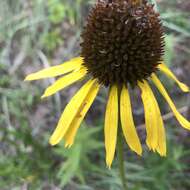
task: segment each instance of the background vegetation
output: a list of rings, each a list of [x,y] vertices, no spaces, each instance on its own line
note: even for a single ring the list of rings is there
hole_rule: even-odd
[[[0,7],[0,190],[7,190],[39,190],[57,190],[61,189],[70,190],[121,190],[121,182],[118,176],[117,160],[115,159],[111,171],[106,168],[104,160],[103,129],[104,109],[107,95],[106,90],[102,90],[95,102],[78,134],[76,143],[71,149],[66,150],[62,143],[56,147],[49,147],[48,139],[65,105],[78,87],[75,85],[46,100],[41,101],[40,96],[44,90],[54,79],[30,83],[22,82],[27,74],[45,67],[58,64],[80,53],[80,32],[83,26],[90,7],[96,1],[83,0],[0,0]],[[164,116],[167,133],[168,155],[165,159],[158,155],[148,151],[145,146],[142,158],[129,151],[129,148],[125,144],[125,164],[129,190],[190,190],[190,132],[183,130],[169,112],[167,105],[161,97],[159,100]],[[157,0],[155,8],[160,11],[166,33],[166,49],[165,62],[171,67],[178,77],[190,86],[190,2],[185,0]],[[190,119],[190,95],[182,94],[176,85],[170,82],[165,77],[161,78],[165,83],[178,108]],[[144,141],[143,111],[138,93],[134,94],[133,104],[135,120],[142,138]]]

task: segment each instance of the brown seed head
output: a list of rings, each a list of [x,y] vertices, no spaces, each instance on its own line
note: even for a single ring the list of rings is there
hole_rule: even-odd
[[[164,43],[163,30],[159,16],[159,14],[155,12],[152,5],[148,4],[146,0],[142,0],[142,3],[134,3],[134,0],[99,0],[91,11],[87,19],[87,23],[81,36],[83,40],[81,44],[82,50],[82,55],[84,58],[84,64],[87,68],[89,73],[101,83],[107,86],[114,84],[121,85],[130,83],[133,87],[137,84],[137,81],[141,81],[148,78],[152,73],[156,71],[156,67],[162,59],[162,55],[164,54]]]

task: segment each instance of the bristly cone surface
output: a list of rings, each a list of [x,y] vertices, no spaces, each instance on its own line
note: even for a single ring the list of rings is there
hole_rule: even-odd
[[[152,4],[148,4],[146,0],[143,0],[142,3],[134,3],[134,0],[99,0],[91,11],[87,19],[87,23],[81,36],[82,40],[81,46],[82,48],[82,57],[84,57],[84,64],[87,68],[89,73],[101,83],[107,86],[115,84],[121,85],[130,83],[134,87],[137,83],[137,81],[141,81],[148,78],[152,73],[156,71],[156,67],[162,59],[164,52],[164,41],[162,24],[159,17],[159,13],[156,13]]]

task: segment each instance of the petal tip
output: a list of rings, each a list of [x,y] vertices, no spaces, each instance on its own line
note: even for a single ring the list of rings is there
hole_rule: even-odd
[[[49,142],[50,145],[53,146],[57,145],[59,142],[56,140],[58,139],[54,139],[53,137],[50,137]]]
[[[65,148],[69,148],[68,149],[72,147],[72,144],[71,144],[67,142],[65,144]]]
[[[161,157],[166,157],[167,156],[166,152],[162,153],[159,153]]]
[[[30,81],[31,79],[30,75],[29,75],[25,77],[24,81]]]
[[[47,97],[46,94],[43,94],[41,97],[41,99],[45,99],[43,98]]]
[[[65,143],[65,148],[69,148],[69,144],[67,143]]]
[[[111,169],[111,164],[108,164],[107,162],[107,167],[110,171]]]
[[[186,93],[190,92],[190,91],[189,87],[185,85],[184,88],[184,92],[188,92]]]
[[[24,80],[24,81],[28,81],[37,80],[37,79],[34,73],[27,75]]]
[[[142,148],[140,148],[130,147],[132,151],[134,151],[138,156],[142,156],[143,151]]]
[[[138,150],[140,151],[136,151],[137,155],[142,157],[142,150]]]
[[[106,160],[106,164],[108,169],[111,169],[112,163],[112,161],[107,159]]]

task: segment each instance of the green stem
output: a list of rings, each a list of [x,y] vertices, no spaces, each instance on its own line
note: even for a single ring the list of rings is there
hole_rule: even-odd
[[[121,129],[119,129],[118,134],[118,142],[117,147],[118,145],[117,149],[118,147],[118,154],[119,170],[120,176],[123,188],[123,190],[127,190],[127,187],[125,173],[124,158],[124,152],[123,143],[123,139],[121,131]]]

